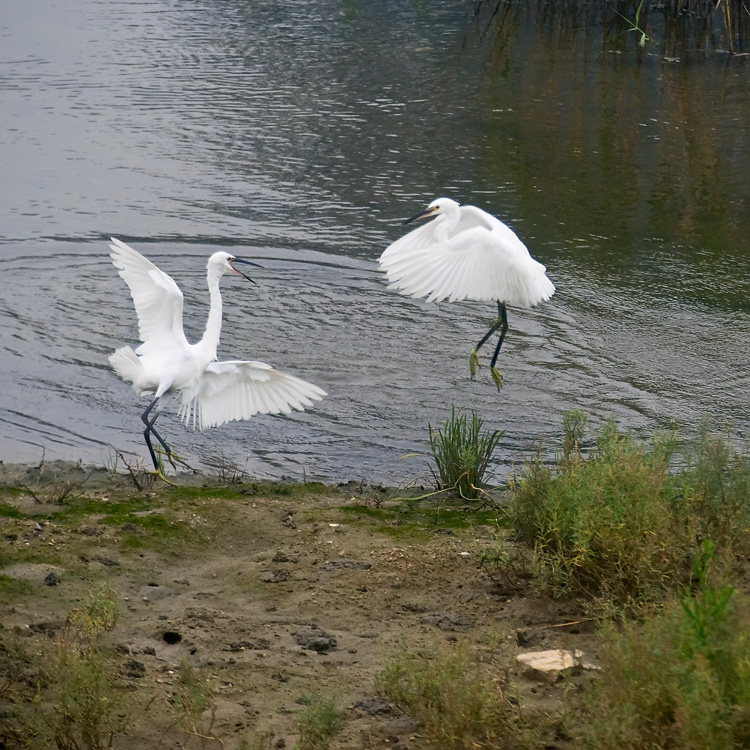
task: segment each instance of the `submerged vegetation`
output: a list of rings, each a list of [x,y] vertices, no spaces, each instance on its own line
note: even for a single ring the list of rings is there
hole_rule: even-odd
[[[581,31],[590,39],[600,39],[602,44],[616,50],[630,44],[639,49],[659,46],[665,55],[676,58],[683,54],[698,51],[708,52],[747,53],[750,47],[750,3],[746,0],[669,0],[665,2],[649,2],[645,0],[596,0],[585,2],[578,0],[539,0],[531,4],[518,0],[474,0],[474,13],[485,29],[492,30],[499,36],[510,32],[521,16],[533,17],[541,28],[549,33],[573,35]]]

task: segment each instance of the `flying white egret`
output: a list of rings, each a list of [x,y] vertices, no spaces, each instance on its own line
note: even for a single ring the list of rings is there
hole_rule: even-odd
[[[138,319],[141,344],[134,350],[128,346],[118,349],[108,359],[119,377],[130,383],[139,395],[154,395],[141,417],[145,425],[144,437],[157,474],[163,476],[151,439],[151,434],[157,439],[171,463],[178,458],[155,429],[154,424],[166,398],[181,391],[181,402],[178,413],[185,423],[202,430],[234,420],[248,419],[258,413],[269,414],[289,413],[294,409],[301,411],[326,395],[322,389],[294,376],[277,371],[267,364],[255,361],[216,361],[222,322],[222,304],[219,279],[225,274],[236,274],[251,280],[249,276],[234,268],[234,264],[258,265],[221,251],[213,254],[207,262],[207,279],[210,296],[210,309],[204,335],[196,344],[189,343],[183,330],[183,295],[175,281],[141,254],[118,239],[112,238],[111,259],[130,289]]]
[[[502,377],[495,365],[508,327],[506,304],[532,307],[552,296],[556,289],[545,273],[545,267],[531,257],[526,247],[511,229],[495,217],[474,206],[462,206],[448,198],[437,198],[426,208],[403,222],[407,224],[420,219],[435,217],[433,221],[412,231],[392,244],[382,254],[378,262],[386,273],[390,288],[412,297],[426,297],[428,301],[492,300],[498,303],[498,318],[470,354],[470,371],[473,379],[478,365],[478,349],[500,328],[500,335],[490,366],[492,378],[499,389],[502,385]]]

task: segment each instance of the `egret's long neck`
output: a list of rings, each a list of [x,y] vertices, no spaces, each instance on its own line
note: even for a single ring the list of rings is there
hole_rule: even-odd
[[[434,239],[438,242],[442,242],[448,239],[450,234],[456,227],[460,220],[460,209],[458,205],[443,208],[443,212],[436,217],[435,222]]]
[[[204,334],[200,342],[200,346],[205,350],[212,360],[216,358],[220,337],[222,322],[222,300],[219,285],[221,274],[209,269],[207,278],[210,297],[210,306],[208,318]]]

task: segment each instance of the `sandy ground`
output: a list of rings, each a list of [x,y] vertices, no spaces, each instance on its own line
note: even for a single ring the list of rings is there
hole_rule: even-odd
[[[136,705],[127,734],[114,740],[116,748],[249,747],[265,736],[264,747],[293,748],[298,740],[297,719],[303,696],[312,692],[333,697],[346,715],[332,748],[432,748],[416,721],[376,695],[374,678],[397,653],[438,650],[465,641],[494,655],[511,676],[518,699],[543,709],[557,706],[557,686],[523,678],[514,658],[519,652],[551,648],[580,648],[595,662],[595,641],[585,622],[566,604],[536,601],[524,587],[501,587],[476,565],[481,547],[493,543],[494,531],[484,515],[462,510],[463,523],[444,525],[445,502],[403,501],[384,488],[260,485],[246,481],[221,487],[203,477],[182,477],[180,489],[159,483],[137,491],[128,477],[62,464],[50,465],[41,479],[37,467],[0,466],[2,559],[0,597],[1,633],[13,634],[30,648],[44,649],[64,632],[67,615],[92,587],[106,581],[116,589],[122,606],[119,623],[105,639]],[[194,728],[208,740],[184,732],[176,725],[169,701],[182,662],[209,669],[215,684],[214,713],[206,711]],[[566,747],[552,738],[548,747]]]

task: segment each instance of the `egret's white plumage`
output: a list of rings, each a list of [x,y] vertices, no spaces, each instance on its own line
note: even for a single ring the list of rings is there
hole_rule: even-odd
[[[112,238],[111,259],[130,289],[138,319],[141,344],[134,350],[130,347],[120,348],[109,357],[110,364],[119,376],[131,384],[139,395],[154,395],[153,399],[142,416],[146,429],[144,435],[156,469],[158,465],[150,438],[153,433],[170,457],[174,456],[153,427],[156,416],[148,417],[153,408],[160,409],[164,398],[181,392],[180,415],[186,424],[203,429],[235,420],[248,419],[258,413],[278,414],[304,409],[327,394],[322,389],[299,378],[276,370],[263,362],[247,361],[216,361],[222,321],[222,303],[219,285],[222,274],[246,275],[233,267],[232,263],[250,263],[222,251],[212,254],[207,263],[207,278],[210,297],[210,308],[205,332],[200,341],[190,345],[183,331],[183,295],[174,280],[135,250],[119,240]]]
[[[502,326],[503,330],[491,366],[496,382],[500,383],[495,364],[507,325],[505,304],[531,307],[552,297],[555,287],[547,276],[545,266],[533,259],[524,244],[509,227],[492,215],[474,206],[462,206],[449,198],[437,198],[425,209],[403,223],[408,223],[420,219],[434,217],[432,221],[418,228],[391,244],[382,254],[379,261],[390,283],[388,287],[411,297],[424,297],[429,301],[492,300],[498,302],[499,316],[497,323],[476,348],[480,347],[494,330]],[[472,359],[472,375],[475,366]]]

